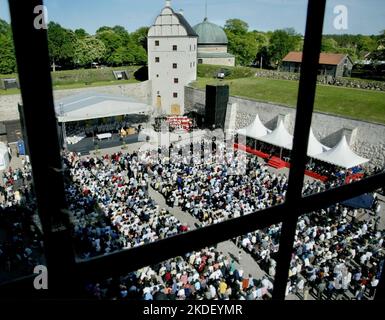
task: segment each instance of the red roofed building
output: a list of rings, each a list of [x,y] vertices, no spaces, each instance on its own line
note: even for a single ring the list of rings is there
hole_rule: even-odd
[[[348,77],[351,75],[351,71],[353,67],[353,63],[349,56],[345,54],[321,53],[319,63],[319,75],[331,76],[336,77]],[[291,52],[286,55],[282,61],[282,64],[279,71],[288,72],[299,72],[301,67],[302,57],[302,52]]]

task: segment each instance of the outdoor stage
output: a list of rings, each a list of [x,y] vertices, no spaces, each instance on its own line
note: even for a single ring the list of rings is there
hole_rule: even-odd
[[[88,155],[92,151],[96,149],[96,147],[99,149],[107,149],[122,146],[124,142],[126,144],[130,144],[138,142],[138,134],[128,136],[124,138],[124,140],[121,139],[120,135],[116,134],[112,134],[112,138],[100,140],[96,138],[88,137],[90,138],[85,138],[76,144],[68,145],[67,147],[68,151],[80,153],[83,155]]]

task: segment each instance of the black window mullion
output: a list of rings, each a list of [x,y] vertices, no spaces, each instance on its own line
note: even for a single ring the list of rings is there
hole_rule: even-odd
[[[74,268],[75,261],[70,239],[68,216],[64,214],[65,205],[64,188],[64,183],[56,117],[55,113],[50,70],[50,61],[48,51],[47,30],[43,28],[39,29],[35,28],[34,21],[39,15],[33,12],[37,6],[43,5],[42,0],[31,0],[27,1],[9,0],[12,29],[23,105],[21,115],[23,117],[22,122],[25,126],[26,140],[32,167],[34,189],[37,200],[38,209],[41,222],[43,228],[45,253],[49,271],[51,292],[65,293],[63,283],[67,284],[66,275],[71,279],[70,273]]]
[[[310,129],[315,98],[317,74],[321,45],[326,0],[309,0],[308,4],[306,28],[301,69],[297,106],[294,136],[293,149],[291,155],[291,165],[289,177],[289,182],[286,200],[288,207],[287,215],[283,220],[279,251],[279,255],[275,280],[273,298],[277,300],[281,300],[285,299],[285,294],[291,257],[298,214],[298,206],[302,197],[302,191],[307,154],[307,149]]]
[[[274,299],[284,299],[285,290],[297,219],[303,213],[313,211],[384,186],[385,174],[380,174],[355,183],[317,194],[301,198],[307,147],[315,94],[316,78],[314,74],[318,66],[322,29],[326,0],[309,0],[302,69],[300,82],[291,169],[289,179],[289,188],[285,204],[187,233],[129,250],[122,251],[75,264],[69,232],[68,222],[62,214],[62,210],[65,206],[63,178],[61,172],[62,166],[52,92],[46,30],[42,29],[38,30],[34,29],[33,22],[36,16],[33,12],[35,7],[42,4],[41,0],[20,1],[9,0],[23,102],[23,110],[32,165],[36,194],[38,199],[39,211],[45,234],[46,253],[49,265],[50,279],[50,289],[58,289],[70,297],[77,293],[70,278],[96,278],[126,273],[148,265],[155,264],[170,258],[197,250],[283,221],[280,251],[275,282]],[[0,295],[5,294],[14,286],[16,292],[20,292],[20,288],[31,285],[30,276],[11,283],[0,285]],[[384,298],[384,273],[378,288],[376,299]],[[42,127],[45,133],[42,137],[39,131]]]
[[[79,263],[79,274],[88,276],[95,274],[107,276],[114,274],[129,272],[145,266],[158,263],[167,259],[222,242],[235,237],[282,222],[289,211],[289,207],[286,203],[282,205],[273,207],[238,218],[229,220],[200,229],[159,241],[145,246],[118,252],[102,257],[98,257]],[[341,202],[360,195],[367,192],[371,192],[381,187],[385,178],[385,172],[368,178],[367,179],[320,193],[314,194],[301,199],[297,205],[298,210],[293,210],[294,218],[296,218],[303,213],[319,210],[335,203]],[[107,265],[115,265],[117,269],[111,270]]]
[[[108,277],[112,275],[123,274],[136,270],[145,266],[158,263],[174,256],[180,255],[236,237],[258,229],[264,228],[282,221],[288,210],[287,203],[279,206],[274,207],[245,216],[213,225],[184,234],[178,235],[169,239],[165,239],[145,246],[118,252],[109,255],[98,257],[82,262],[78,263],[77,270],[79,278],[99,278]],[[297,206],[302,209],[293,212],[298,216],[302,212],[311,212],[325,207],[351,198],[367,192],[372,192],[383,186],[385,179],[385,172],[357,182],[303,198]],[[21,279],[20,281],[16,280],[12,283],[0,285],[0,296],[6,294],[11,286],[22,287],[17,284],[24,281]],[[20,290],[15,291],[20,295]]]

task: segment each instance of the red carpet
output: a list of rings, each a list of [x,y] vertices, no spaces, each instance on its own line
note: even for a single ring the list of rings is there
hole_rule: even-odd
[[[279,170],[280,169],[286,168],[287,166],[286,162],[281,159],[277,157],[274,156],[269,160],[268,165]]]
[[[252,147],[247,147],[241,144],[234,144],[234,149],[241,150],[259,157],[265,159],[269,159],[270,155],[257,150],[250,148]],[[291,164],[277,157],[272,157],[268,163],[268,165],[276,169],[289,168]],[[325,182],[328,180],[328,177],[324,176],[308,170],[306,170],[304,174],[320,181]],[[360,178],[362,174],[356,174],[358,175],[350,176],[348,177],[349,181],[355,180]]]

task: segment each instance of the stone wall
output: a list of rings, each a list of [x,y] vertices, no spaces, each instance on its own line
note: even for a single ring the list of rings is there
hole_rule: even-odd
[[[385,167],[385,125],[354,120],[338,116],[321,113],[313,113],[312,126],[315,136],[324,144],[330,147],[335,146],[340,140],[343,134],[345,134],[353,149],[360,155],[371,159],[370,167],[377,166]],[[279,118],[284,119],[285,127],[293,134],[296,109],[280,105],[265,103],[237,97],[230,97],[229,104],[237,103],[236,129],[244,127],[252,123],[257,113],[262,121],[271,131],[275,129]],[[196,89],[189,87],[185,87],[185,94],[186,99],[185,104],[186,112],[195,111],[200,112],[204,114],[205,96],[205,91]]]
[[[320,84],[326,84],[350,88],[357,88],[371,90],[381,91],[385,91],[385,82],[364,80],[348,78],[340,77],[335,78],[331,76],[318,76],[317,81]],[[300,77],[300,73],[288,72],[283,72],[271,70],[258,70],[255,74],[256,77],[285,80],[294,80],[298,81]]]
[[[114,95],[120,95],[133,97],[138,99],[139,101],[150,104],[151,102],[151,85],[150,81],[149,81],[139,83],[116,85],[111,86],[95,87],[75,89],[61,90],[55,90],[54,93],[55,99],[59,100],[66,97],[87,92],[93,92],[104,93]],[[0,95],[0,122],[5,121],[17,120],[19,117],[17,105],[21,102],[21,98],[20,93],[16,95]]]

